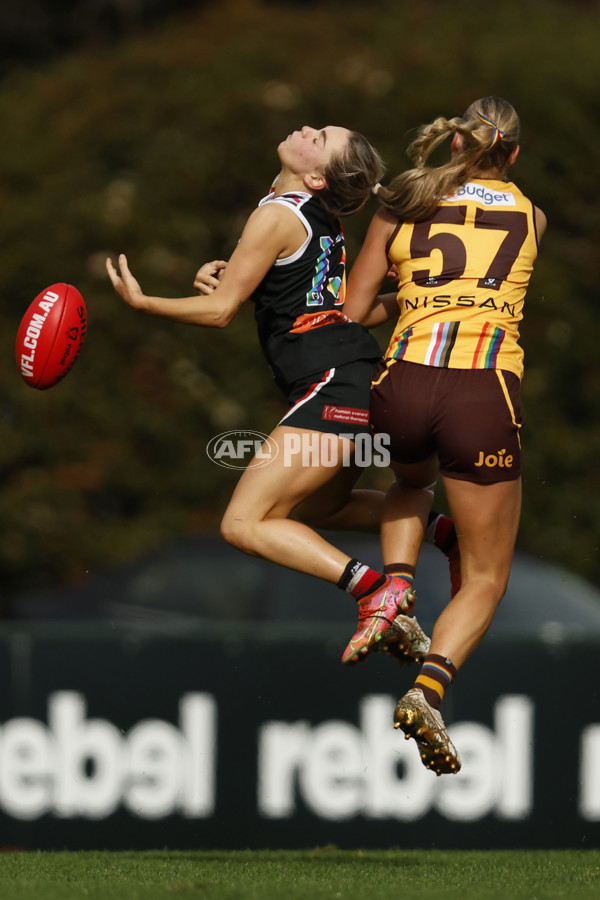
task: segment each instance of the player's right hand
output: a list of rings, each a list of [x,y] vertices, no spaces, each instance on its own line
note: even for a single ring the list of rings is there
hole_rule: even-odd
[[[387,277],[397,285],[399,281],[399,274],[396,265],[392,264],[388,270]]]
[[[110,279],[118,295],[134,309],[143,310],[145,297],[138,282],[134,277],[129,269],[127,259],[125,254],[120,254],[118,258],[118,268],[115,266],[110,258],[106,258],[106,268]]]

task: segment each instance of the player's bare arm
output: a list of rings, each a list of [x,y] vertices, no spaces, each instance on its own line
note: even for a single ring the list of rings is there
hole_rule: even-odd
[[[343,310],[352,320],[360,323],[367,327],[372,327],[386,321],[398,313],[394,294],[377,295],[389,270],[389,261],[384,249],[396,223],[394,219],[385,210],[380,210],[373,218],[361,249],[349,275],[346,301]]]
[[[361,324],[368,328],[372,328],[398,317],[398,305],[396,293],[380,294],[376,297],[367,315],[360,320]]]
[[[165,298],[146,295],[129,268],[125,254],[119,256],[117,269],[109,258],[106,262],[107,272],[117,294],[131,307],[147,314],[168,318],[184,323],[212,327],[226,327],[233,319],[243,304],[253,293],[277,259],[290,255],[300,246],[306,234],[301,226],[298,233],[296,217],[283,207],[271,204],[254,211],[247,222],[239,242],[226,267],[222,268],[222,277],[211,293],[182,298]],[[214,270],[211,275],[216,278]]]
[[[547,224],[547,218],[543,211],[536,206],[534,209],[537,237],[539,242],[546,228]]]

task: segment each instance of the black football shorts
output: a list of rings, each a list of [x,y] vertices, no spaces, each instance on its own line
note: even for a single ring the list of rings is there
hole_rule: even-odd
[[[319,373],[299,380],[293,385],[288,394],[290,408],[278,424],[284,426],[306,429],[312,431],[355,436],[365,432],[371,434],[370,424],[370,383],[378,361],[361,359],[353,362],[331,368]]]

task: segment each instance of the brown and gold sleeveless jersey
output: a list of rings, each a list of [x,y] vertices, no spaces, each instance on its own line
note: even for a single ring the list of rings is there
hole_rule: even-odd
[[[521,379],[523,371],[523,352],[518,342],[525,296],[538,248],[533,205],[513,183],[486,179],[466,184],[455,194],[444,199],[430,218],[416,223],[401,221],[388,243],[388,256],[399,272],[398,291],[399,319],[385,356],[433,366],[465,369],[498,368],[512,371]]]

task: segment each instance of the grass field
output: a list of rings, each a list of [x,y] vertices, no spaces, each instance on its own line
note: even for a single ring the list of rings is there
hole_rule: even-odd
[[[574,900],[600,897],[600,851],[341,851],[331,847],[309,851],[245,851],[59,852],[7,852],[0,855],[0,899],[5,900],[70,900],[76,898],[95,900],[154,900],[160,898],[202,898],[208,900],[280,900],[341,898],[345,900],[395,900],[399,898],[481,900],[563,898]]]

